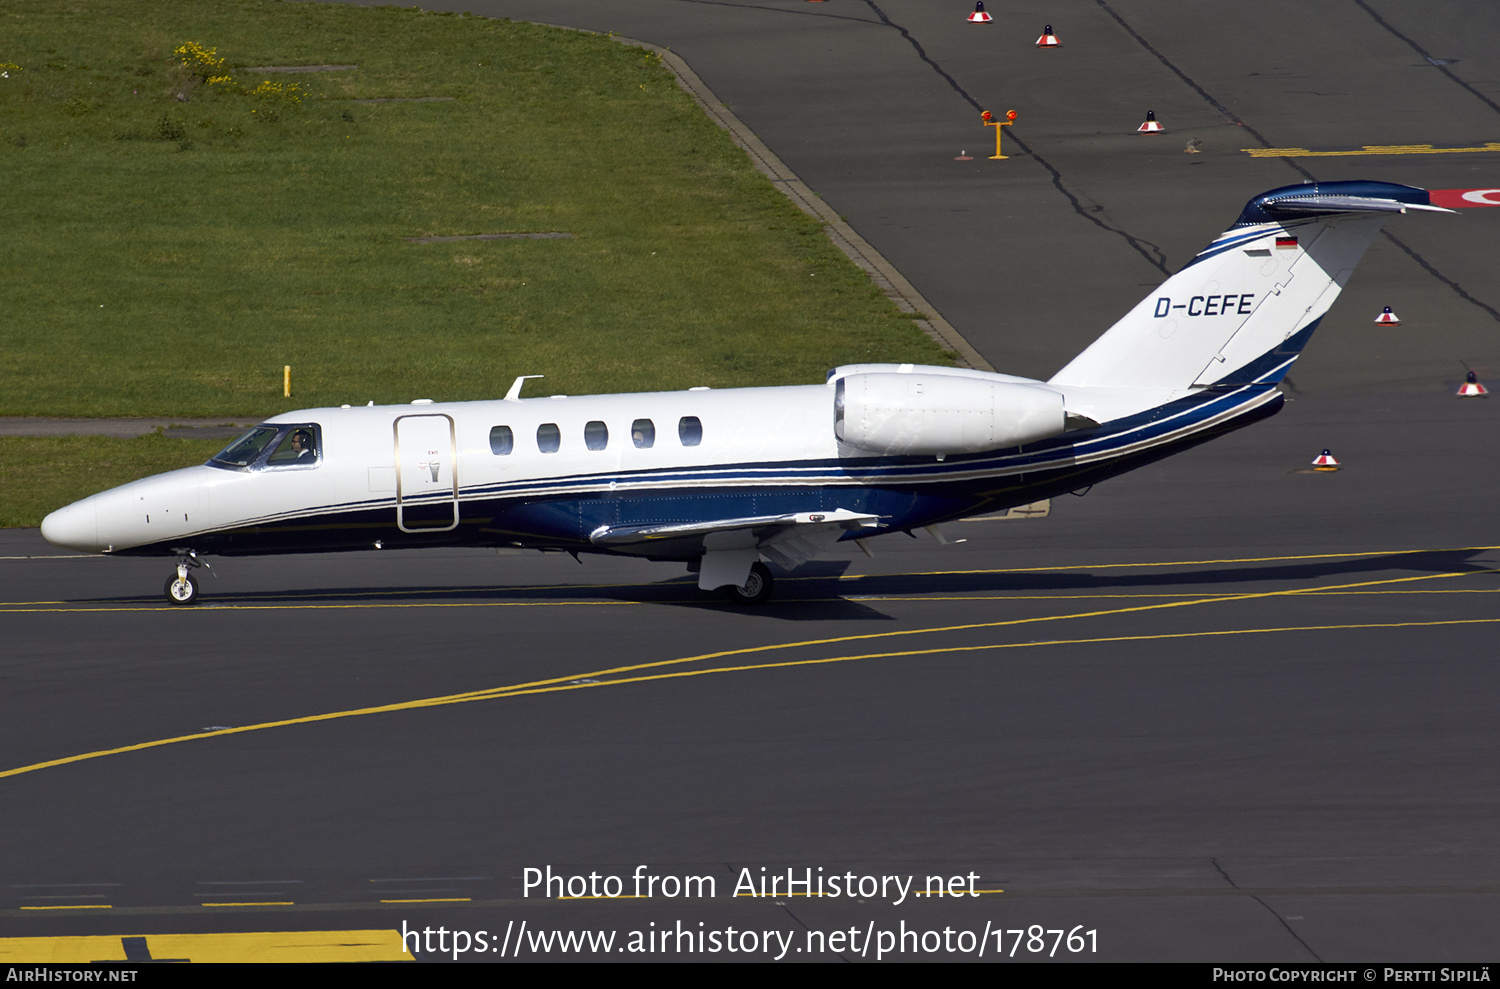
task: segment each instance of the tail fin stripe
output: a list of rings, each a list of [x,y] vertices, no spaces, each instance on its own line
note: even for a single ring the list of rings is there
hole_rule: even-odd
[[[1252,230],[1232,234],[1226,233],[1192,259],[1182,270],[1236,248],[1248,249],[1253,242],[1276,235],[1282,235],[1295,229],[1316,222],[1316,220],[1289,220],[1283,223],[1261,225]]]
[[[1392,213],[1432,209],[1426,190],[1383,182],[1358,181],[1299,185],[1272,190],[1250,200],[1234,224],[1049,380],[1049,384],[1065,392],[1069,410],[1101,422],[1126,416],[1151,404],[1213,386],[1279,380],[1340,292],[1382,224]]]

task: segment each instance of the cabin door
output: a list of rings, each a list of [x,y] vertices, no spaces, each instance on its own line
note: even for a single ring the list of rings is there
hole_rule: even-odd
[[[430,532],[450,530],[458,526],[458,488],[455,427],[452,417],[442,414],[421,414],[397,417],[394,424],[395,457],[397,468],[397,527],[406,532]]]

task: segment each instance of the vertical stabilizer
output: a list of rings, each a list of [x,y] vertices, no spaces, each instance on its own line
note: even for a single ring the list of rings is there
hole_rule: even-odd
[[[1049,383],[1060,387],[1137,388],[1183,393],[1216,385],[1277,382],[1282,378],[1332,304],[1388,215],[1412,209],[1452,212],[1431,205],[1426,190],[1391,183],[1352,181],[1298,185],[1272,190],[1249,201],[1235,224],[1055,375]]]

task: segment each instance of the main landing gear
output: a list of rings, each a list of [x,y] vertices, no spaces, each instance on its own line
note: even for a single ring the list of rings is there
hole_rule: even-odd
[[[167,599],[172,605],[190,605],[196,603],[199,592],[198,583],[189,571],[194,568],[208,565],[203,561],[199,560],[195,551],[191,549],[173,549],[179,554],[176,572],[168,578],[164,586],[164,592]]]
[[[762,563],[756,562],[752,566],[746,582],[743,586],[728,585],[721,589],[732,603],[744,606],[751,606],[761,604],[771,596],[773,589],[773,578],[768,568]]]

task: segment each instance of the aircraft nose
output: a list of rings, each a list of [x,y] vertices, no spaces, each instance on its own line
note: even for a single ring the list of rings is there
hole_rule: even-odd
[[[42,536],[54,546],[88,552],[98,552],[102,550],[98,540],[97,503],[95,499],[89,498],[54,511],[44,518],[41,527]]]

